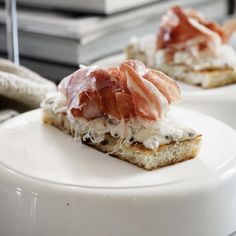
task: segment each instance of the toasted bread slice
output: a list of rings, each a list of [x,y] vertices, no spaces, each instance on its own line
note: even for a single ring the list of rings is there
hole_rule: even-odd
[[[210,88],[222,86],[234,83],[236,83],[236,71],[232,68],[216,68],[201,70],[187,70],[184,66],[172,65],[166,65],[161,67],[161,70],[165,73],[172,77],[178,80],[183,81],[190,84],[197,85],[198,85],[204,88]]]
[[[156,67],[152,65],[148,65],[156,69],[158,69],[169,75],[170,77],[190,84],[197,85],[198,85],[204,88],[210,88],[222,86],[234,83],[236,83],[236,72],[234,68],[229,67],[215,68],[211,68],[203,70],[192,70],[182,65],[178,65],[166,64],[155,68]],[[129,45],[126,49],[126,55],[128,59],[135,59],[140,60],[146,64],[147,64],[148,60],[146,53],[141,51],[139,52],[135,51],[135,50],[132,45]]]
[[[198,136],[192,139],[187,139],[183,141],[175,142],[168,144],[160,146],[155,149],[147,149],[143,144],[139,143],[135,143],[128,145],[120,146],[120,140],[112,137],[110,134],[107,134],[105,140],[99,143],[94,143],[89,140],[85,141],[84,144],[88,145],[100,151],[108,154],[136,165],[146,170],[151,170],[174,164],[180,162],[196,157],[200,147],[201,135]],[[49,109],[44,109],[42,118],[45,123],[50,124],[60,129],[66,133],[74,136],[76,132],[71,125],[71,124],[65,113],[55,113]]]

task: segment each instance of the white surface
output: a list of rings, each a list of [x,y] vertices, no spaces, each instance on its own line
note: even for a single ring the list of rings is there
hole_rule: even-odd
[[[229,162],[236,151],[236,138],[235,133],[226,128],[222,129],[221,124],[210,118],[178,108],[176,108],[176,115],[185,123],[191,120],[191,125],[194,129],[203,134],[203,141],[202,148],[199,155],[196,159],[158,170],[149,172],[143,170],[126,162],[111,157],[95,150],[80,143],[52,126],[41,123],[40,116],[40,110],[34,112],[30,112],[18,118],[13,119],[2,125],[0,133],[0,164],[13,171],[31,177],[51,182],[76,186],[105,188],[142,187],[171,184],[201,177],[209,174],[223,167]],[[211,149],[215,143],[220,143],[221,145]],[[216,129],[221,135],[215,135]],[[33,140],[31,134],[35,134]],[[233,140],[228,143],[227,140]]]
[[[235,187],[236,177],[236,134],[234,130],[212,118],[193,112],[184,109],[176,108],[177,115],[183,116],[197,129],[203,134],[202,148],[197,159],[188,161],[158,170],[148,172],[130,164],[102,154],[90,148],[78,144],[70,137],[54,128],[40,123],[40,110],[33,111],[16,117],[0,126],[0,142],[1,146],[0,159],[0,224],[1,234],[5,236],[17,235],[22,236],[56,236],[60,235],[75,236],[79,235],[88,236],[92,235],[101,236],[107,235],[118,236],[123,235],[150,236],[163,235],[170,236],[174,235],[189,236],[217,236],[228,235],[236,230],[236,191]]]
[[[229,45],[233,45],[232,46],[236,51],[236,32],[235,32],[231,35],[230,39],[229,43],[231,44]]]
[[[158,2],[158,0],[131,0],[124,2],[122,2],[118,0],[81,0],[83,1],[67,0],[66,2],[62,0],[43,0],[39,1],[33,0],[20,0],[19,2],[25,4],[23,5],[47,7],[59,9],[63,9],[63,10],[67,9],[72,10],[70,9],[89,12],[97,12],[105,14],[109,14],[118,12],[123,10],[127,10],[131,8],[138,7],[149,3]]]
[[[179,106],[205,113],[205,114],[210,115],[226,123],[236,129],[236,84],[229,85],[216,88],[208,89],[204,89],[198,86],[191,85],[178,81],[177,81],[182,93],[182,101]],[[119,65],[120,61],[125,60],[125,55],[122,53],[108,57],[98,61],[94,62],[94,65],[97,65],[106,67],[115,66]]]

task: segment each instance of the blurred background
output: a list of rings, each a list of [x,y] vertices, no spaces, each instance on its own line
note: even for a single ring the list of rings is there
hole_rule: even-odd
[[[43,76],[57,83],[66,75],[72,72],[77,68],[79,64],[89,64],[103,57],[111,55],[122,51],[131,37],[135,35],[140,36],[150,33],[156,32],[158,21],[163,13],[169,8],[174,5],[180,5],[187,8],[192,7],[202,12],[207,18],[222,22],[235,14],[235,0],[129,0],[125,1],[119,0],[42,0],[38,1],[34,0],[17,0],[18,25],[19,41],[20,64],[25,66],[37,72]],[[0,57],[7,57],[5,4],[4,0],[0,0]]]

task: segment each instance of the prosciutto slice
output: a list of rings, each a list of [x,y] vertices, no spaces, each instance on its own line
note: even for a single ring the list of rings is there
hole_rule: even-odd
[[[125,60],[117,67],[105,68],[83,67],[67,77],[59,84],[59,91],[65,95],[68,109],[74,117],[83,117],[88,120],[104,116],[126,121],[135,118],[141,118],[149,120],[159,120],[165,113],[168,108],[170,103],[174,101],[179,101],[181,97],[179,88],[173,80],[161,72],[159,71],[148,69],[142,62],[134,60]]]
[[[210,47],[214,47],[219,44],[225,41],[225,36],[223,31],[219,25],[213,22],[208,21],[204,18],[197,12],[193,10],[184,11],[178,6],[170,9],[170,10],[162,19],[162,23],[161,23],[157,37],[157,49],[174,48],[179,50],[185,48],[187,44],[191,46],[191,43],[195,44],[199,44],[200,48]]]

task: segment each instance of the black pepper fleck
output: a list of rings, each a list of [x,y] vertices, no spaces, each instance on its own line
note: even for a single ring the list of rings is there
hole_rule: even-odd
[[[188,134],[191,138],[192,137],[194,136],[194,132],[193,131],[189,131]]]
[[[91,138],[88,137],[84,138],[85,143],[86,142],[89,142],[91,140],[89,139]]]
[[[104,140],[100,143],[103,145],[107,145],[108,144],[108,140]]]

